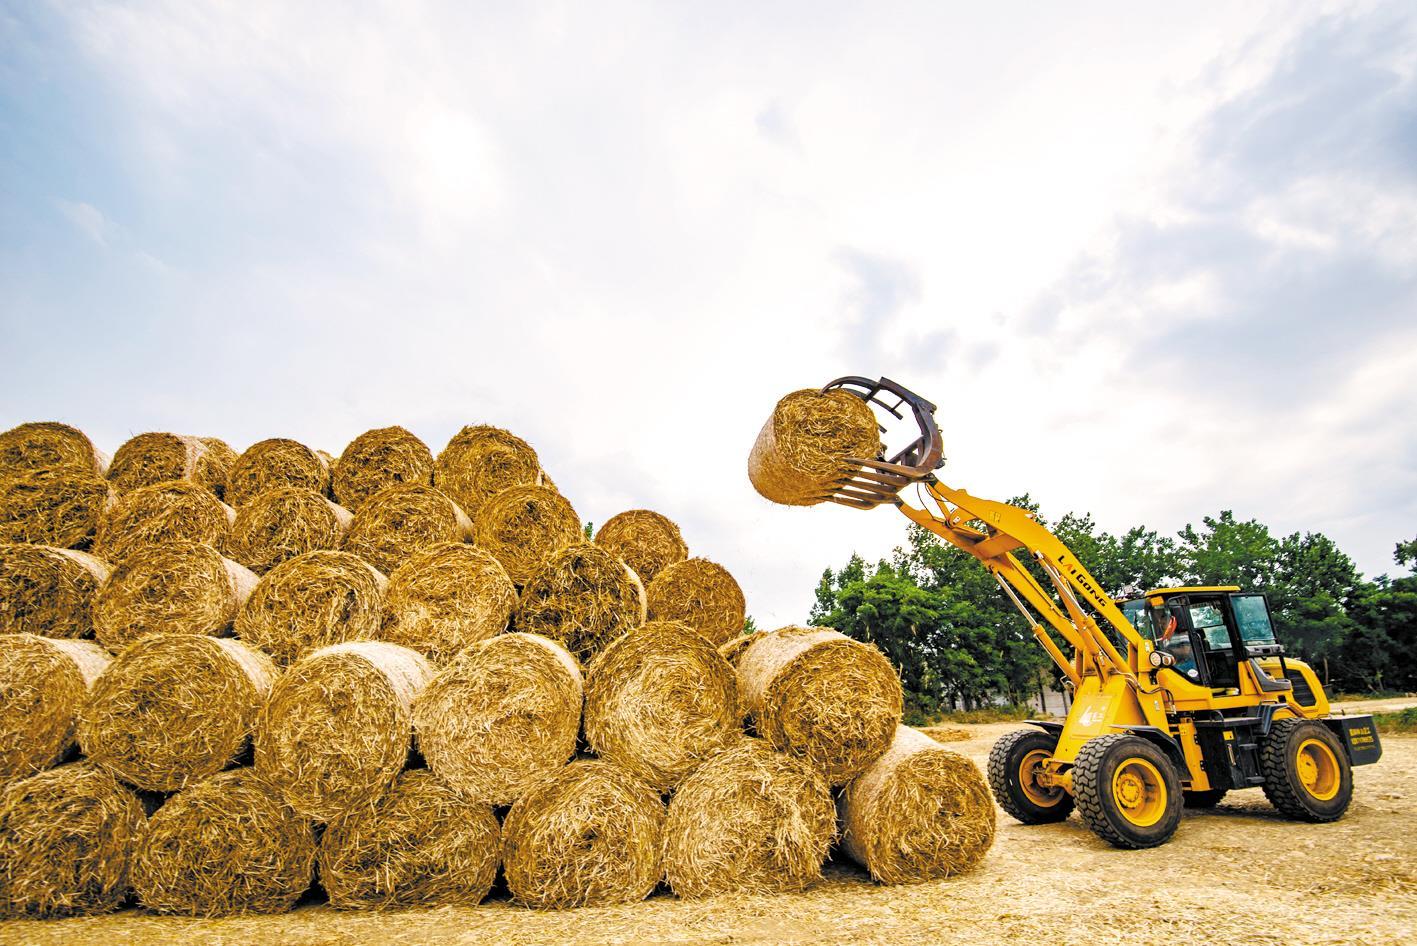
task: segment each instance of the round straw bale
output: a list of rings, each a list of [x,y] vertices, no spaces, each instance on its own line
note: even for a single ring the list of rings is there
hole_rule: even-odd
[[[432,676],[432,666],[416,651],[383,642],[354,641],[323,648],[298,661],[278,679],[262,712],[256,735],[255,764],[296,811],[315,820],[329,821],[353,807],[370,804],[391,785],[408,761],[412,739],[412,701]]]
[[[108,458],[92,444],[88,437],[76,428],[58,422],[33,422],[19,425],[0,434],[0,476],[26,471],[48,471],[67,469],[103,476],[108,466]]]
[[[62,548],[88,547],[114,500],[114,495],[107,480],[101,475],[87,470],[69,467],[50,470],[20,470],[0,475],[0,542],[44,544]]]
[[[358,808],[331,824],[323,834],[319,852],[319,874],[332,906],[339,908],[375,908],[448,904],[477,905],[488,895],[500,862],[500,826],[490,806],[467,800],[427,770],[413,770],[401,774],[391,790],[370,808]]]
[[[449,497],[434,487],[411,484],[390,486],[364,501],[354,516],[343,541],[344,549],[360,556],[387,574],[399,566],[412,554],[437,543],[467,541],[472,537],[472,523]]]
[[[413,702],[413,719],[419,746],[428,765],[446,782],[469,799],[498,806],[514,803],[529,787],[564,766],[574,753],[581,721],[583,682],[577,663],[560,645],[537,635],[510,632],[477,642],[460,653],[449,666],[438,672]]]
[[[62,761],[74,746],[76,722],[92,685],[108,664],[108,653],[91,641],[53,639],[26,634],[0,636],[0,782],[32,774]]]
[[[275,566],[306,552],[338,549],[352,519],[352,513],[312,490],[296,487],[279,487],[260,494],[239,507],[226,547],[228,555],[260,575]]]
[[[130,865],[147,819],[139,798],[96,765],[77,761],[11,783],[0,792],[0,916],[52,917],[107,912],[121,907],[128,894]]]
[[[835,810],[826,781],[805,761],[773,751],[760,740],[743,738],[738,744],[706,762],[680,784],[670,803],[665,829],[664,851],[666,880],[677,895],[688,898],[725,893],[773,893],[802,890],[821,879],[821,868],[835,834]]]
[[[697,766],[742,736],[736,679],[733,669],[705,637],[677,622],[650,622],[611,642],[588,667],[584,726],[587,741],[598,756],[618,763],[663,792],[669,791]]]
[[[270,690],[277,671],[269,658],[236,640],[184,634],[154,634],[131,645],[116,656],[92,688],[78,721],[78,739],[87,757],[135,787],[152,791],[175,791],[225,769],[238,760],[248,746],[255,718]]]
[[[500,561],[513,581],[519,585],[525,584],[558,549],[582,541],[583,535],[579,519],[569,502],[557,492],[542,486],[527,485],[512,487],[494,496],[482,506],[474,521],[474,541]]]
[[[323,455],[294,440],[278,438],[272,438],[254,444],[241,454],[230,470],[226,491],[226,499],[234,506],[240,506],[269,489],[291,486],[310,489],[322,495],[328,495],[330,482],[329,463]]]
[[[438,543],[412,555],[389,576],[382,639],[415,649],[437,664],[446,664],[467,646],[506,631],[517,603],[516,589],[499,562],[483,549],[457,542]]]
[[[719,646],[718,652],[736,669],[743,653],[758,640],[770,632],[765,630],[756,630],[750,633],[740,635]]]
[[[128,555],[141,547],[178,541],[190,541],[222,549],[235,517],[234,510],[220,501],[205,487],[189,481],[170,481],[135,489],[120,498],[101,520],[95,540],[95,553],[116,566]]]
[[[174,480],[198,480],[197,474],[207,450],[206,444],[200,438],[164,432],[150,432],[134,436],[120,446],[115,453],[107,474],[116,491],[121,495],[137,488]]]
[[[208,916],[289,911],[312,883],[317,847],[314,825],[294,812],[259,774],[247,767],[217,774],[173,796],[152,816],[138,846],[131,871],[133,889],[145,907],[160,913]]]
[[[850,781],[887,750],[902,716],[902,693],[898,672],[876,648],[825,628],[787,627],[761,637],[742,654],[737,665],[742,703],[758,734],[775,748],[809,759],[834,786]]]
[[[742,633],[746,617],[746,604],[741,588],[729,572],[720,565],[703,558],[692,558],[663,569],[646,588],[649,620],[680,621],[701,633],[717,646]]]
[[[257,585],[258,577],[243,566],[224,557],[209,545],[177,540],[169,544],[142,546],[125,558],[115,569],[94,598],[92,618],[96,638],[114,653],[149,633],[168,633],[218,635],[230,628],[239,609]]]
[[[456,501],[466,513],[475,520],[484,504],[498,494],[514,486],[536,485],[542,482],[539,460],[534,449],[522,439],[503,429],[485,425],[465,426],[454,436],[436,459],[434,483]]]
[[[627,771],[605,760],[577,760],[531,788],[508,812],[503,829],[503,865],[509,889],[517,902],[535,908],[553,909],[626,903],[642,900],[652,892],[661,877],[661,848],[665,809],[659,793]]]
[[[771,501],[791,505],[812,505],[823,501],[831,494],[834,484],[857,469],[849,460],[876,459],[882,450],[877,419],[868,405],[859,397],[840,388],[825,392],[806,388],[782,397],[760,432],[748,459],[749,478],[757,491]]]
[[[582,542],[565,547],[552,554],[523,588],[514,620],[517,630],[541,634],[563,644],[583,662],[589,662],[605,645],[646,621],[645,591],[639,579],[627,565],[607,551],[592,544]]]
[[[89,637],[93,629],[90,613],[91,602],[100,585],[110,574],[109,565],[91,555],[76,551],[32,544],[0,544],[0,633],[30,633],[59,638]]]
[[[335,498],[348,509],[357,510],[364,501],[390,485],[432,485],[433,457],[428,447],[416,436],[400,425],[366,431],[354,439],[345,449],[332,468],[332,487]]]
[[[272,656],[279,665],[285,665],[318,648],[348,640],[379,638],[387,581],[384,575],[354,554],[335,551],[313,551],[285,561],[264,575],[237,615],[235,627],[237,636]]]
[[[682,561],[688,557],[688,549],[677,525],[666,517],[653,511],[640,509],[620,513],[607,520],[595,534],[595,543],[623,561],[633,569],[642,581],[648,583],[664,568]]]
[[[208,486],[218,498],[224,499],[231,471],[239,457],[235,450],[222,439],[213,437],[200,438],[205,449],[199,458],[194,477],[196,481]]]
[[[993,842],[996,824],[993,798],[977,766],[964,756],[941,747],[936,741],[913,729],[900,726],[888,751],[845,788],[838,800],[843,846],[851,858],[868,869],[875,880],[888,884],[917,883],[969,871],[979,863]]]

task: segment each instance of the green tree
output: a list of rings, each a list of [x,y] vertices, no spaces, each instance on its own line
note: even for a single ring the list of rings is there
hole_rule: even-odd
[[[1345,638],[1355,627],[1349,612],[1355,595],[1363,584],[1361,576],[1351,560],[1332,540],[1320,533],[1296,533],[1283,538],[1278,544],[1272,583],[1267,590],[1277,630],[1283,643],[1298,656],[1316,665],[1334,656]]]
[[[1199,585],[1238,584],[1241,588],[1263,590],[1271,584],[1275,575],[1279,545],[1267,527],[1255,520],[1238,521],[1231,510],[1223,510],[1218,517],[1204,517],[1202,531],[1188,524],[1180,533],[1179,560],[1187,582]]]

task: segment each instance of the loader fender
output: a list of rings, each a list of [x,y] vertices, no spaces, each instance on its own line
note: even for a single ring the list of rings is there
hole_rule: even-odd
[[[1136,725],[1115,726],[1120,731],[1143,738],[1155,745],[1164,752],[1175,767],[1178,773],[1187,773],[1188,769],[1180,744],[1171,734],[1157,727]]]

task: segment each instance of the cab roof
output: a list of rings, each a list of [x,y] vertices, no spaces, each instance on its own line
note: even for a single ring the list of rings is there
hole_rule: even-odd
[[[1154,589],[1133,597],[1122,599],[1122,603],[1158,596],[1165,598],[1179,594],[1188,593],[1230,593],[1242,591],[1240,586],[1231,585],[1223,586],[1190,586]]]

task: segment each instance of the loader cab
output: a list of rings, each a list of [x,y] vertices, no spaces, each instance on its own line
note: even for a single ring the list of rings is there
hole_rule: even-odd
[[[1120,605],[1124,614],[1140,632],[1152,638],[1158,648],[1175,658],[1175,670],[1192,682],[1219,692],[1237,690],[1240,685],[1239,665],[1250,658],[1282,655],[1282,648],[1276,640],[1264,594],[1242,592],[1238,586],[1157,589]]]

